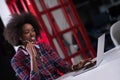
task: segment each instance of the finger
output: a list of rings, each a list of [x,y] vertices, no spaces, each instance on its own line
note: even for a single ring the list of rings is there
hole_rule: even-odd
[[[83,63],[81,65],[79,62],[78,67],[80,69],[84,66]]]
[[[86,58],[88,59],[81,60],[79,64],[83,64],[82,65],[93,63],[91,60],[93,58]]]

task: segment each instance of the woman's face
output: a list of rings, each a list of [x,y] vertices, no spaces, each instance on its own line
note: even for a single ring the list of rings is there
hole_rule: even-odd
[[[23,42],[29,42],[27,41],[34,42],[36,41],[36,34],[34,29],[32,25],[28,23],[27,23],[23,25],[22,27],[22,31],[21,35],[22,33],[22,38]]]

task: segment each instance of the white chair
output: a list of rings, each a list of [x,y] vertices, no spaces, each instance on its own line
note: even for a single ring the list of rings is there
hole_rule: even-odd
[[[110,35],[114,45],[116,46],[120,45],[120,21],[115,22],[111,27],[110,30]]]

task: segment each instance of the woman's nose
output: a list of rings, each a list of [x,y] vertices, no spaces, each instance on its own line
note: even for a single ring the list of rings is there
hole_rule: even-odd
[[[31,32],[30,34],[31,36],[35,36],[35,32]]]

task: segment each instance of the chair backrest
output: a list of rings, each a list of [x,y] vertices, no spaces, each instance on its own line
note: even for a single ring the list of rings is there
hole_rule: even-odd
[[[120,45],[120,21],[115,22],[111,27],[110,30],[110,35],[114,45],[116,46]]]

